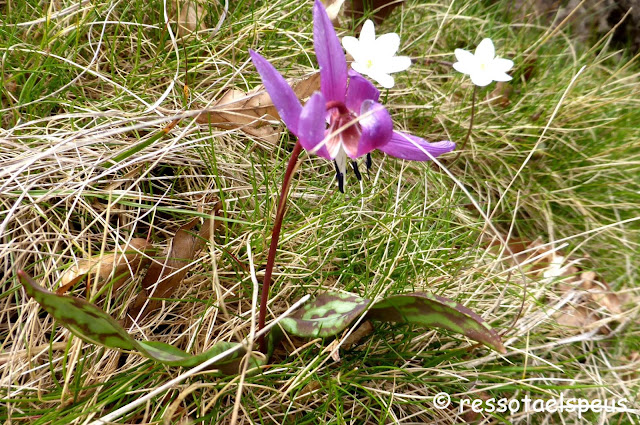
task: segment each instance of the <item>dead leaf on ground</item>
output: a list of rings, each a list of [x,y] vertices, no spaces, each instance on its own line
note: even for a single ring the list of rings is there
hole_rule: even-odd
[[[142,289],[128,310],[127,320],[140,319],[161,306],[162,301],[156,298],[169,298],[180,284],[188,271],[188,266],[194,259],[196,255],[210,239],[213,232],[222,224],[220,220],[205,219],[198,232],[191,231],[198,223],[200,219],[196,217],[177,231],[168,247],[164,250],[163,254],[152,263],[148,270],[142,283]],[[218,216],[221,209],[221,203],[217,202],[212,211],[212,216]]]
[[[574,305],[566,306],[556,313],[557,322],[564,326],[577,328],[582,332],[605,317],[603,309],[614,315],[622,314],[623,299],[611,289],[609,285],[593,271],[583,271],[581,264],[582,259],[570,257],[566,257],[565,253],[553,250],[548,246],[543,245],[540,240],[532,241],[524,239],[512,238],[507,242],[518,263],[527,265],[525,272],[539,278],[555,283],[554,289],[556,293],[564,295],[570,291],[578,291],[581,295],[577,300]],[[598,329],[601,334],[608,334],[612,329],[608,322],[602,324]],[[488,243],[489,248],[495,250],[502,245],[495,240]],[[507,257],[510,262],[514,264],[513,258]]]
[[[473,410],[470,406],[463,411],[462,418],[465,423],[474,423],[485,417],[484,415],[481,417],[482,410]],[[486,402],[492,397],[485,391],[481,391],[473,394],[473,399],[480,399]]]
[[[385,19],[387,18],[392,11],[394,9],[403,3],[403,0],[352,0],[350,8],[351,15],[356,19],[360,19],[365,15],[372,16],[375,22],[379,24]],[[373,14],[369,14],[369,12],[374,12]]]
[[[342,339],[338,338],[334,339],[325,349],[324,352],[329,352],[331,357],[335,362],[339,362],[341,360],[339,352],[340,348],[347,350],[350,349],[365,337],[373,333],[373,326],[370,320],[366,320],[354,330],[345,338]]]
[[[339,362],[341,358],[339,352],[340,348],[347,350],[351,349],[356,344],[365,337],[373,333],[373,326],[370,320],[366,320],[354,330],[345,338],[342,339],[336,338],[325,348],[325,352],[329,352],[331,357],[335,362]]]
[[[576,306],[566,306],[557,313],[557,321],[560,325],[579,329],[582,332],[591,325],[600,319],[595,312],[582,305],[578,305]]]
[[[595,272],[591,271],[581,273],[580,277],[582,282],[581,287],[588,292],[590,299],[596,304],[605,308],[610,312],[614,314],[618,314],[622,313],[621,302],[619,297],[611,289],[608,284],[601,279],[599,279]]]
[[[634,351],[627,355],[623,357],[622,361],[626,366],[621,373],[624,379],[628,381],[635,381],[638,376],[638,372],[640,369],[640,352]]]
[[[513,93],[513,89],[511,85],[507,82],[498,82],[495,89],[488,94],[487,97],[491,104],[496,106],[507,107],[510,103],[510,97]]]
[[[369,320],[365,321],[346,338],[341,346],[346,350],[350,349],[361,341],[365,337],[372,334],[374,329],[372,324]]]
[[[193,0],[182,1],[178,0],[174,0],[172,9],[175,17],[176,15],[177,29],[176,36],[180,38],[195,32],[202,30],[206,28],[205,23],[206,11],[199,1]]]
[[[97,274],[99,280],[103,280],[112,275],[118,278],[113,283],[113,290],[117,291],[124,282],[139,270],[147,266],[151,258],[143,253],[149,253],[153,250],[152,245],[143,238],[133,238],[128,243],[122,244],[114,253],[107,253],[78,261],[78,263],[68,268],[61,277],[60,286],[56,292],[59,294],[63,294],[76,284],[83,278],[88,275],[90,277]]]
[[[336,26],[338,19],[338,17],[341,13],[345,0],[321,0],[325,7],[328,16],[332,23]]]
[[[514,264],[513,258],[518,264],[524,265],[528,268],[524,272],[532,272],[537,274],[541,270],[546,269],[553,261],[554,255],[549,248],[544,246],[540,238],[533,240],[517,238],[512,238],[507,241],[508,250],[504,250],[503,255]],[[502,249],[502,244],[498,239],[493,239],[488,243],[488,247],[494,252],[500,252]],[[514,254],[512,258],[509,254],[509,250]]]
[[[266,140],[275,145],[279,139],[279,132],[269,124],[268,120],[279,120],[279,115],[269,95],[262,85],[246,93],[237,89],[230,89],[205,112],[195,120],[199,123],[212,125],[219,128],[226,129],[238,128],[249,134]],[[320,73],[315,73],[304,78],[290,83],[299,100],[304,100],[320,89]]]

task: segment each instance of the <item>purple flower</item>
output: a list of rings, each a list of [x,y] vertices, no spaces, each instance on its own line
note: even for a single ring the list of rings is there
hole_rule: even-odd
[[[274,104],[287,127],[299,140],[302,147],[311,152],[335,162],[339,186],[342,192],[347,159],[351,160],[356,176],[361,179],[355,159],[367,155],[367,169],[371,163],[370,153],[376,149],[396,157],[409,160],[425,161],[455,149],[455,143],[448,141],[430,143],[418,137],[393,130],[393,122],[387,110],[378,102],[380,93],[374,85],[355,71],[348,71],[344,53],[339,40],[322,4],[316,0],[314,7],[314,46],[320,70],[321,80],[321,91],[313,94],[303,108],[297,97],[285,80],[267,60],[251,49],[250,55]],[[431,155],[426,155],[423,150]]]

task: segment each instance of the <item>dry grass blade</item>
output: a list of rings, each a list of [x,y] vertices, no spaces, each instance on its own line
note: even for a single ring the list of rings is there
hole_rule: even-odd
[[[202,224],[199,232],[195,233],[191,231],[198,223],[200,219],[195,218],[178,230],[162,257],[152,263],[142,283],[142,290],[134,301],[128,312],[128,319],[138,320],[143,318],[150,312],[160,307],[161,303],[160,299],[149,299],[153,298],[168,298],[180,284],[188,271],[188,266],[202,248],[211,237],[213,232],[222,224],[219,220],[206,219]],[[221,209],[221,203],[217,202],[213,209],[212,215],[218,215]]]

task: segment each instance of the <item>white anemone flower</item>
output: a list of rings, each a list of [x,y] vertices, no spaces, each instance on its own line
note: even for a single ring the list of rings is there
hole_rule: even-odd
[[[491,39],[485,38],[481,42],[476,49],[475,54],[463,49],[455,49],[455,55],[458,62],[453,64],[454,69],[464,74],[469,75],[473,83],[478,86],[483,87],[488,85],[493,81],[508,81],[513,78],[506,73],[514,66],[513,61],[506,59],[496,57],[494,45]]]
[[[363,26],[359,38],[348,36],[343,37],[342,44],[345,49],[355,60],[350,66],[357,72],[367,76],[379,83],[383,88],[392,88],[394,85],[394,78],[389,74],[406,70],[411,64],[410,58],[406,56],[395,56],[400,44],[400,37],[395,33],[383,34],[376,39],[374,25],[371,20],[367,20]]]

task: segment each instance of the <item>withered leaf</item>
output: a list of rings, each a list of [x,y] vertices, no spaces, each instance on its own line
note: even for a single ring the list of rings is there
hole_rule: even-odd
[[[278,112],[262,84],[248,93],[235,89],[230,89],[210,108],[195,120],[199,123],[212,125],[216,127],[226,129],[239,128],[243,131],[254,136],[262,138],[274,144],[279,140],[279,132],[269,125],[268,120],[275,120],[279,118]],[[295,93],[300,100],[304,100],[320,88],[320,73],[314,73],[304,78],[290,82]]]
[[[600,319],[596,312],[591,311],[586,307],[582,305],[576,306],[566,306],[558,312],[557,320],[558,324],[569,327],[579,328],[581,331],[588,327]]]
[[[151,253],[153,249],[152,245],[143,238],[133,238],[127,243],[120,245],[116,251],[112,253],[107,253],[82,260],[67,269],[60,279],[60,286],[56,292],[62,295],[86,276],[98,275],[99,280],[104,280],[113,274],[117,279],[113,283],[113,290],[116,292],[125,281],[139,270],[146,267],[150,260],[149,256],[144,255],[144,253]]]
[[[188,271],[188,266],[194,259],[196,255],[212,237],[212,230],[216,230],[222,222],[218,220],[205,219],[201,226],[200,231],[196,233],[191,230],[198,224],[200,218],[195,218],[177,231],[169,246],[165,250],[162,255],[152,263],[142,283],[142,290],[135,299],[128,312],[128,319],[140,319],[150,312],[160,307],[162,301],[154,298],[168,298],[180,284]],[[211,215],[218,216],[221,209],[221,203],[217,202]]]
[[[582,282],[581,287],[588,292],[591,299],[594,303],[605,308],[610,312],[616,314],[622,313],[621,302],[618,296],[611,289],[608,284],[601,279],[599,279],[595,272],[591,271],[581,273],[580,277]]]
[[[487,97],[491,104],[496,106],[507,107],[511,103],[510,98],[513,92],[512,86],[507,82],[501,82],[503,81],[497,83],[495,89],[488,94]]]
[[[365,15],[373,17],[376,23],[380,23],[389,16],[393,9],[402,4],[404,0],[352,0],[350,11],[354,19],[360,19]],[[368,13],[373,11],[372,15]]]
[[[346,0],[321,0],[325,7],[328,16],[334,25],[336,24],[341,11]]]
[[[177,15],[177,37],[179,38],[205,28],[205,18],[207,13],[199,1],[191,0],[182,1],[180,0],[174,0],[173,5],[174,14]]]

